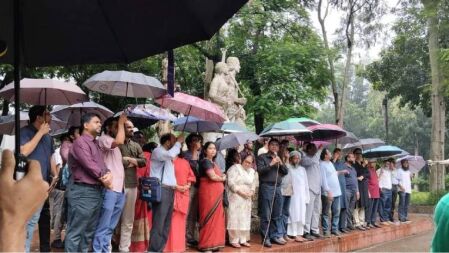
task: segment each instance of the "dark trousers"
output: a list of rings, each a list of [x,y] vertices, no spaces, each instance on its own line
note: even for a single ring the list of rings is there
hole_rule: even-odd
[[[392,199],[391,210],[390,221],[394,222],[394,213],[396,206],[396,204],[398,196],[398,185],[393,185],[392,188]]]
[[[408,215],[408,209],[410,201],[410,193],[400,192],[399,193],[399,209],[398,207],[399,219],[402,223],[403,222],[407,221]]]
[[[103,187],[94,187],[75,184],[71,184],[67,198],[68,202],[68,213],[67,228],[65,240],[65,252],[88,252],[91,243],[93,239],[94,233],[99,220],[100,213],[103,202]]]
[[[50,242],[50,232],[51,234],[50,222],[51,218],[50,213],[50,209],[49,200],[47,199],[44,204],[41,212],[38,224],[39,228],[39,233],[40,251],[43,252],[49,252],[51,251]]]
[[[372,224],[373,226],[376,222],[378,209],[379,209],[379,205],[380,199],[378,198],[370,198],[369,201],[369,208],[367,213],[365,213],[365,220],[367,224]]]
[[[287,236],[287,233],[288,219],[290,215],[289,210],[290,206],[290,202],[291,198],[290,196],[283,196],[283,205],[282,212],[283,232],[283,236]]]
[[[347,203],[348,205],[345,211],[340,214],[342,217],[343,223],[341,227],[343,229],[348,228],[352,228],[353,226],[353,212],[355,208],[357,198],[356,193],[355,191],[349,190],[347,188],[346,193]]]
[[[379,210],[380,218],[381,222],[385,222],[391,220],[391,213],[392,195],[392,191],[389,189],[382,189],[381,192],[381,196]]]
[[[340,198],[341,196],[334,197],[332,201],[328,200],[327,196],[321,195],[322,205],[321,223],[322,223],[323,232],[329,232],[329,228],[330,226],[332,232],[337,232],[339,228],[340,212],[340,202],[341,204]]]
[[[174,203],[174,189],[163,186],[161,193],[161,203],[152,203],[152,216],[153,214],[152,227],[150,233],[150,242],[148,250],[150,252],[163,252],[168,238],[171,225],[172,216]],[[185,229],[184,227],[179,229]]]
[[[198,225],[197,227],[198,221],[198,188],[193,186],[190,189],[190,199],[188,213],[186,225],[186,241],[189,243],[194,241],[198,242]]]
[[[275,187],[274,185],[270,185],[265,183],[261,183],[259,189],[259,208],[260,228],[260,232],[263,240],[267,234],[267,240],[278,238],[283,236],[283,226],[282,217],[283,197],[281,193],[280,186]],[[272,211],[271,209],[273,199],[274,194],[274,203]],[[270,219],[270,212],[271,214],[271,222]]]

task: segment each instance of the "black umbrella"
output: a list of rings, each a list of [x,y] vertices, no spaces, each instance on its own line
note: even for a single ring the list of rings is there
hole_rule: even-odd
[[[187,44],[211,38],[215,32],[248,0],[89,0],[75,0],[71,1],[51,0],[2,0],[0,11],[0,63],[7,63],[14,64],[15,101],[16,121],[16,154],[19,150],[19,116],[20,66],[42,66],[105,63],[127,63]],[[6,41],[6,53],[4,45]]]

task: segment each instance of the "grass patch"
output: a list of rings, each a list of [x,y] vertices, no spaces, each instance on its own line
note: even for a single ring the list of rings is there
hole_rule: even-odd
[[[446,191],[442,191],[440,192],[412,192],[411,197],[411,204],[414,205],[429,205],[433,206],[437,204],[440,199],[447,193]]]

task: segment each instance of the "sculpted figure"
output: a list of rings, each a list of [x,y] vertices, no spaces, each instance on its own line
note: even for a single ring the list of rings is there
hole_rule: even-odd
[[[229,73],[227,77],[227,81],[229,89],[229,100],[233,102],[229,107],[227,111],[227,115],[230,121],[236,122],[241,124],[245,127],[246,113],[243,107],[246,103],[246,98],[242,97],[239,97],[239,93],[241,93],[238,82],[236,80],[236,74],[240,72],[240,68],[241,68],[239,60],[237,57],[227,57],[226,63],[228,67]]]
[[[209,97],[210,101],[220,106],[226,115],[229,108],[233,103],[231,99],[231,93],[229,86],[227,82],[228,68],[227,64],[223,62],[218,62],[215,67],[215,75],[211,83],[209,91]]]

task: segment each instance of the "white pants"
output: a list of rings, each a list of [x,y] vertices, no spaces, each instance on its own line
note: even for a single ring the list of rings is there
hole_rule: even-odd
[[[289,223],[287,229],[287,235],[292,236],[302,236],[304,233],[304,224],[301,222],[295,222],[293,223]]]
[[[353,214],[355,225],[356,226],[360,226],[365,225],[365,209],[363,208],[356,208],[355,210],[354,208]]]
[[[137,187],[133,188],[125,188],[125,205],[121,217],[120,243],[119,248],[120,252],[129,252],[129,248],[131,243],[131,238],[133,227],[135,211],[135,205],[137,197]]]
[[[306,233],[314,233],[319,234],[319,228],[320,216],[322,207],[321,198],[321,194],[316,194],[313,192],[309,190],[309,195],[310,197],[309,202],[306,207],[306,219],[305,226],[304,228]]]

